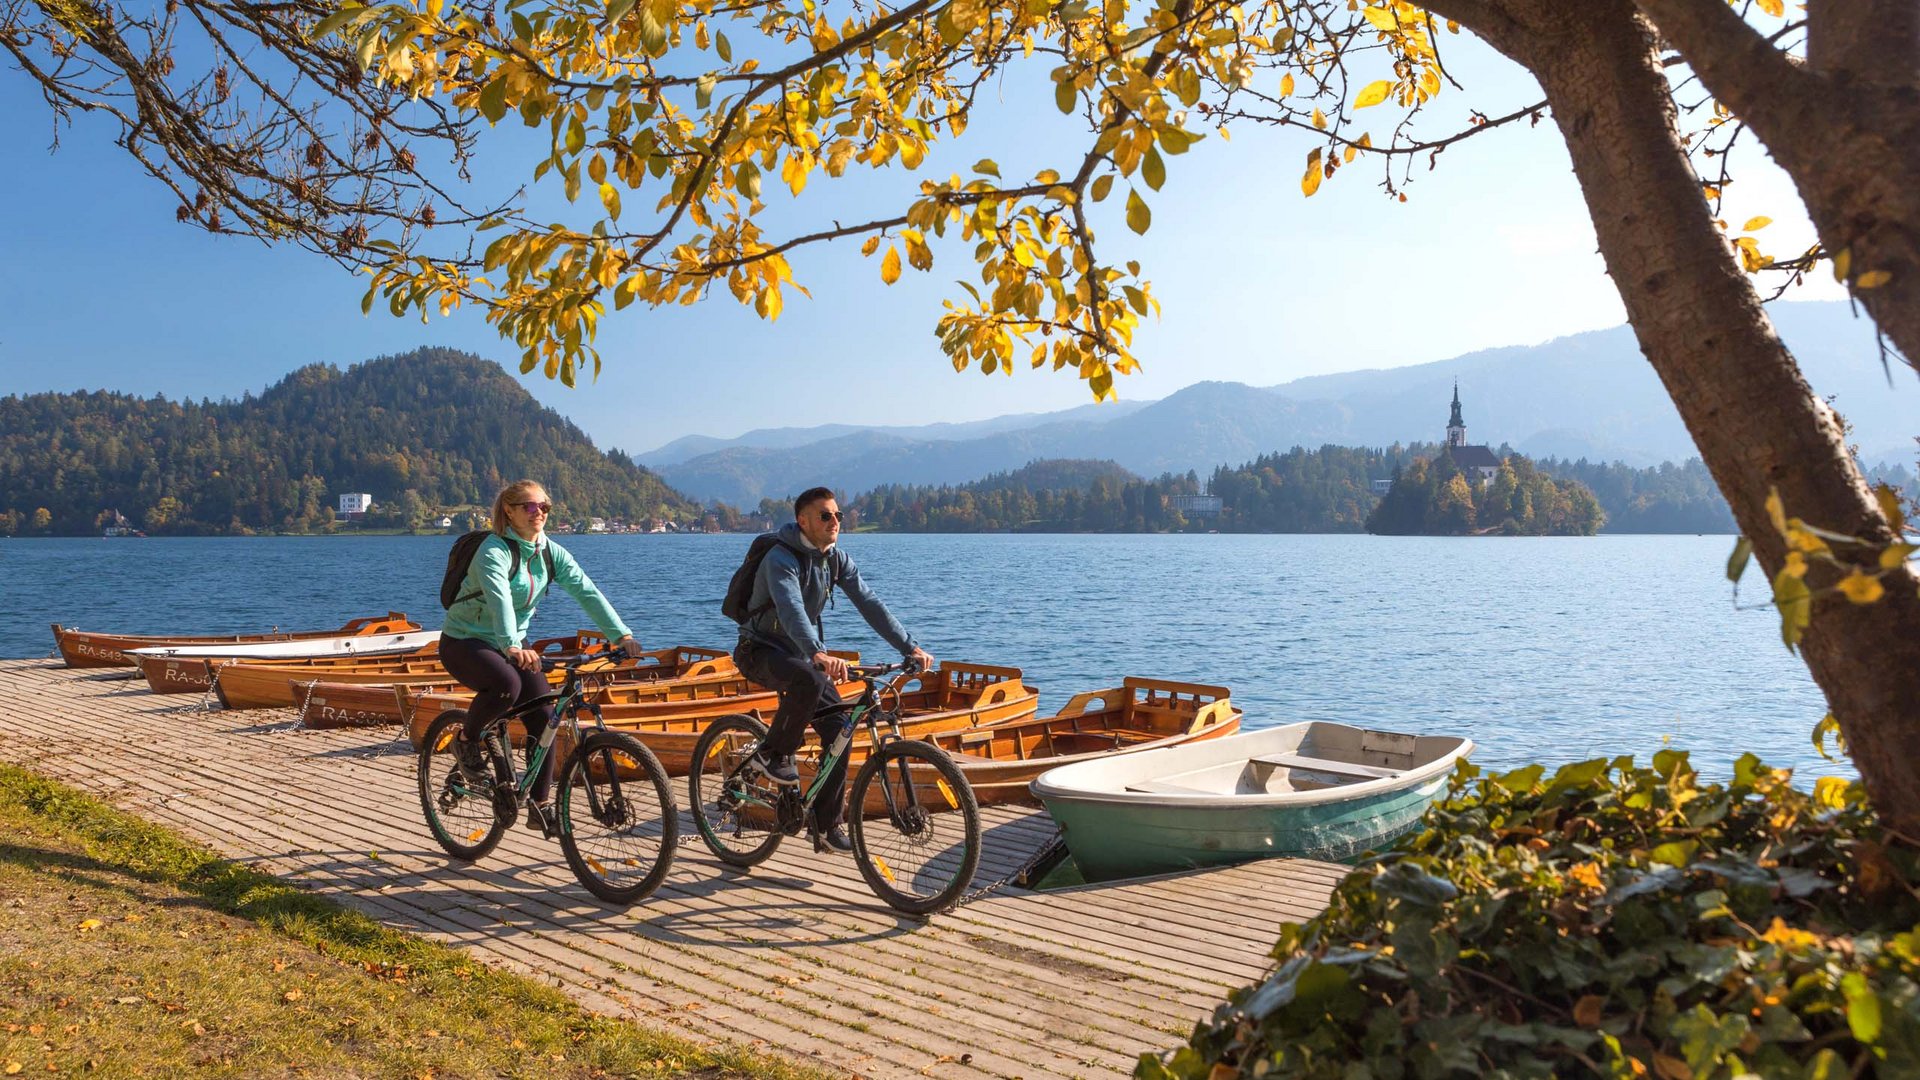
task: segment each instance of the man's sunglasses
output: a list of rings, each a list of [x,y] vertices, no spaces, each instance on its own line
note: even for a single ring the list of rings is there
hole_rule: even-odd
[[[823,523],[830,522],[839,522],[843,520],[843,512],[839,511],[820,510],[819,513],[819,520]]]
[[[525,512],[531,514],[536,513],[549,514],[553,505],[549,502],[526,501],[516,504]]]

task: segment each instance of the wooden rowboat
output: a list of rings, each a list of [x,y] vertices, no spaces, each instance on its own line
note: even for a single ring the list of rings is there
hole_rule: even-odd
[[[1239,731],[1242,716],[1224,687],[1156,679],[1128,677],[1120,687],[1079,694],[1055,714],[1001,722],[980,727],[915,735],[944,749],[961,769],[980,805],[1016,803],[1039,805],[1028,789],[1031,782],[1047,770],[1068,764],[1228,736]],[[915,769],[915,782],[927,799],[935,799],[932,770]],[[868,813],[884,813],[885,806],[870,796]],[[811,775],[811,761],[801,760],[802,771]]]
[[[420,680],[411,675],[402,680],[382,682],[354,674],[343,680],[330,671],[288,680],[289,691],[302,711],[301,720],[308,727],[333,727],[407,723],[416,746],[428,721],[450,708],[466,708],[473,694],[441,670],[437,679]],[[593,677],[616,679],[615,686],[662,687],[719,678],[734,678],[732,658],[716,650],[688,645],[639,653],[623,665]],[[428,703],[421,724],[412,724],[412,718],[422,712],[422,702]],[[516,741],[524,733],[515,725]],[[549,680],[559,682],[557,673]]]
[[[401,612],[391,611],[382,616],[369,616],[351,620],[338,629],[291,632],[274,631],[248,635],[131,635],[92,633],[52,624],[52,630],[62,658],[69,667],[132,666],[133,660],[125,655],[126,650],[135,648],[250,643],[396,633],[417,630],[421,627]]]
[[[916,676],[903,684],[899,703],[902,733],[909,739],[930,738],[944,732],[1015,722],[1032,716],[1037,709],[1038,691],[1024,684],[1019,668],[944,661],[938,669]],[[691,769],[694,744],[714,716],[747,710],[736,707],[717,711],[695,701],[694,708],[682,712],[616,718],[615,706],[604,706],[608,727],[634,734],[653,751],[672,776],[686,775]],[[850,766],[856,768],[871,749],[863,733],[857,734],[849,752]],[[768,694],[769,701],[758,709],[763,720],[770,721],[778,699]],[[863,690],[861,683],[839,687],[842,697],[850,700]],[[803,773],[811,766],[804,749],[798,763]],[[816,736],[809,730],[808,746]]]
[[[248,663],[348,670],[368,662],[383,663],[411,661],[436,662],[439,631],[413,631],[402,634],[312,640],[332,644],[367,642],[366,649],[332,649],[313,655],[299,655],[297,651],[304,641],[181,648],[142,648],[128,651],[127,655],[133,659],[154,693],[204,692],[211,688],[210,667],[228,663]],[[292,655],[264,656],[258,651],[266,649],[289,651]]]
[[[682,677],[644,682],[616,682],[587,691],[586,700],[601,707],[603,717],[611,726],[616,721],[633,722],[654,718],[667,718],[698,723],[701,728],[712,717],[762,709],[770,712],[777,704],[777,694],[740,675],[727,657],[706,673],[693,668]],[[399,697],[410,739],[417,750],[431,722],[447,710],[467,708],[472,693],[460,687],[436,692],[409,685]],[[516,747],[524,741],[524,730],[517,721],[509,721],[509,738]],[[861,684],[853,680],[837,686],[843,696],[860,692]],[[837,656],[857,663],[858,652],[833,652]]]
[[[454,681],[436,659],[367,662],[349,667],[320,669],[298,666],[208,662],[215,692],[226,708],[298,707],[305,695],[305,687],[316,682],[444,687]],[[684,647],[651,651],[622,663],[609,677],[643,679],[658,678],[701,665],[732,665],[729,657],[718,650]],[[550,651],[558,656],[566,651],[556,647]]]
[[[1304,722],[1214,740],[1081,762],[1049,771],[1034,781],[1031,789],[1062,828],[1066,844],[1087,882],[1273,857],[1349,860],[1416,828],[1427,807],[1444,790],[1455,763],[1473,748],[1470,739],[1376,731],[1327,722]]]

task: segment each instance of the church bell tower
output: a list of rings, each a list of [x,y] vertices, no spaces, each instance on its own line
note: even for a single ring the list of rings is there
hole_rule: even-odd
[[[1447,442],[1450,447],[1461,447],[1466,445],[1466,430],[1461,411],[1461,405],[1458,394],[1458,385],[1456,380],[1454,388],[1450,417],[1447,429]]]

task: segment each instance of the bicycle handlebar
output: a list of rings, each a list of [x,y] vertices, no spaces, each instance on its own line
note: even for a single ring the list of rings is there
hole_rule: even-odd
[[[558,657],[543,657],[541,661],[542,672],[550,672],[557,669],[565,669],[569,671],[577,671],[589,662],[607,661],[615,664],[629,658],[629,654],[622,648],[612,647],[602,652],[583,651]]]
[[[909,676],[921,673],[925,668],[916,660],[908,658],[896,663],[881,665],[849,664],[848,669],[850,674],[860,679],[875,679],[891,674],[898,673]]]

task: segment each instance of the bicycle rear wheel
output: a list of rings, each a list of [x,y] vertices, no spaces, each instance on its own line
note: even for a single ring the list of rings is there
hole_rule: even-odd
[[[751,867],[770,857],[782,838],[777,814],[782,791],[776,783],[742,765],[766,736],[766,726],[749,715],[735,714],[713,720],[696,742],[688,781],[690,803],[696,827],[704,843],[722,861],[737,867]]]
[[[976,798],[960,770],[940,748],[920,741],[897,741],[888,744],[864,763],[852,784],[849,803],[850,837],[857,866],[873,891],[898,911],[921,915],[948,910],[971,882],[981,857],[981,826]]]
[[[562,849],[575,875],[591,893],[611,903],[627,906],[655,892],[671,867],[680,834],[677,811],[664,767],[645,745],[627,733],[598,731],[588,735],[570,757],[564,771],[557,803]]]
[[[444,712],[429,725],[418,753],[418,785],[424,816],[435,839],[448,854],[465,861],[475,861],[494,850],[512,822],[515,810],[510,782],[503,786],[497,778],[511,775],[510,763],[497,760],[502,752],[498,738],[491,735],[487,741],[489,764],[485,776],[468,776],[460,769],[458,748],[467,715],[462,709]]]

